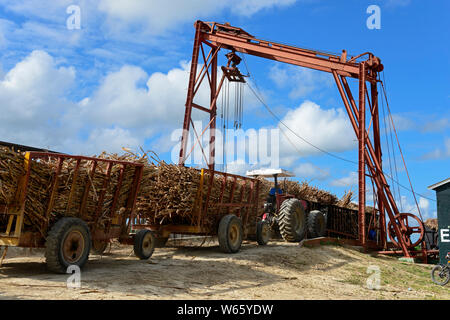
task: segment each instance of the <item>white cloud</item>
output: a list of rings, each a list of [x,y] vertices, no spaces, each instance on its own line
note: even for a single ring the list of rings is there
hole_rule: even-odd
[[[414,116],[410,115],[402,114],[392,114],[392,119],[394,123],[396,131],[415,131],[419,130],[424,133],[444,132],[448,128],[450,128],[450,120],[442,115],[441,114],[439,119],[435,119],[438,115],[424,114],[419,114]],[[390,129],[391,125],[391,120],[389,116],[386,116],[385,121],[386,124]],[[432,119],[425,122],[423,118],[430,118]]]
[[[0,119],[4,124],[0,129],[0,133],[3,140],[29,145],[39,146],[71,153],[97,153],[103,150],[119,151],[122,146],[136,148],[143,145],[148,139],[157,138],[168,143],[163,149],[167,149],[171,144],[168,140],[173,130],[182,126],[190,67],[189,63],[184,63],[166,73],[157,72],[149,75],[139,67],[126,65],[117,71],[107,74],[93,93],[77,102],[71,101],[66,98],[75,84],[76,68],[64,66],[44,51],[34,51],[9,71],[0,82],[0,99],[4,112],[0,115]],[[205,81],[196,96],[195,102],[204,106],[209,105],[209,91]],[[193,120],[209,118],[203,125],[208,123],[210,117],[206,114],[193,111]],[[247,91],[246,96],[250,106],[254,103]],[[230,100],[235,101],[231,94]]]
[[[12,1],[6,0],[0,0],[0,4],[8,11],[11,11],[15,13],[45,20],[53,20],[53,21],[57,20],[64,21],[67,16],[65,10],[69,5],[73,4],[74,0],[41,0],[43,1],[27,0]]]
[[[71,129],[70,125],[62,127],[56,124],[60,118],[72,104],[64,98],[75,79],[75,70],[71,67],[58,66],[52,57],[42,51],[33,51],[30,55],[20,62],[6,74],[0,82],[0,102],[2,106],[0,134],[4,140],[25,144],[33,144],[44,147],[55,146],[61,146],[62,141],[69,133]]]
[[[396,130],[400,131],[404,131],[413,129],[417,129],[417,126],[415,122],[411,119],[410,118],[400,114],[392,114],[392,121],[394,122],[395,128]],[[386,116],[385,122],[389,129],[392,125],[391,118],[388,116]]]
[[[294,172],[295,176],[301,179],[309,178],[310,179],[324,180],[329,177],[330,173],[328,169],[323,169],[311,163],[302,163],[294,167]]]
[[[420,197],[419,200],[419,205],[420,209],[421,209],[427,212],[429,208],[429,200],[426,199],[422,197]]]
[[[0,4],[8,11],[28,17],[54,23],[64,23],[68,16],[66,10],[69,5],[77,5],[81,7],[82,22],[88,20],[90,24],[100,20],[103,26],[114,32],[125,29],[137,29],[146,33],[156,34],[169,30],[175,30],[180,28],[180,24],[188,22],[194,23],[195,20],[206,18],[222,13],[227,10],[236,15],[248,17],[264,9],[272,9],[276,7],[285,7],[293,4],[298,0],[235,0],[221,1],[199,0],[173,0],[162,3],[158,0],[129,0],[125,1],[109,0],[57,0],[20,0],[14,1],[0,0]]]
[[[444,143],[444,147],[442,148],[438,148],[428,153],[424,154],[421,158],[424,160],[432,160],[445,159],[450,157],[450,138],[447,138]]]
[[[427,133],[437,132],[441,132],[445,130],[450,127],[450,120],[447,118],[442,118],[440,119],[426,122],[423,126],[421,130],[422,132]]]
[[[292,155],[284,155],[281,157],[279,162],[281,167],[284,168],[288,168],[292,167],[299,157],[297,153],[296,153]],[[283,136],[280,137],[283,138]]]
[[[145,140],[156,135],[160,136],[159,141],[167,141],[173,130],[182,126],[190,65],[183,62],[180,67],[172,69],[166,73],[157,72],[149,75],[139,67],[126,65],[116,72],[112,72],[105,76],[100,85],[92,94],[81,101],[78,109],[73,110],[72,118],[76,118],[78,123],[83,121],[92,128],[109,128],[114,127],[115,131],[108,134],[126,133],[128,144],[136,146],[138,142],[141,146]],[[196,95],[197,103],[207,105],[208,93],[203,86]],[[105,144],[105,148],[110,144]]]
[[[10,31],[14,28],[14,23],[8,20],[4,19],[0,19],[0,48],[6,48],[8,44],[7,36]]]
[[[210,17],[220,13],[227,9],[237,15],[250,16],[264,9],[280,6],[287,6],[292,4],[297,0],[232,0],[226,1],[192,0],[188,1],[182,0],[174,0],[166,2],[162,6],[160,1],[154,0],[145,1],[137,0],[120,1],[110,0],[99,0],[98,9],[107,15],[108,23],[108,27],[115,32],[125,29],[136,28],[147,33],[156,34],[169,30],[175,30],[180,28],[180,24],[188,22],[192,23],[196,20]]]
[[[187,64],[180,68],[176,68],[165,74],[156,73],[149,76],[139,67],[126,66],[116,72],[107,75],[97,90],[90,96],[77,103],[69,101],[65,97],[74,84],[76,73],[73,67],[60,66],[55,59],[43,51],[33,51],[30,55],[20,62],[6,74],[0,82],[0,102],[4,111],[0,115],[1,124],[0,131],[3,140],[29,145],[46,147],[67,152],[98,152],[104,150],[118,151],[122,146],[138,147],[151,134],[157,131],[181,125],[184,110],[185,88],[187,82]]]
[[[279,126],[283,131],[285,135],[280,135],[280,152],[282,156],[287,155],[307,156],[320,153],[321,152],[310,144],[329,152],[341,152],[355,148],[356,144],[354,137],[354,133],[347,115],[342,109],[323,109],[318,105],[310,101],[306,101],[297,108],[288,112],[281,121],[298,135],[294,134],[281,124]],[[309,144],[297,137],[297,135],[309,142]],[[295,149],[289,141],[289,140],[295,145]],[[286,134],[288,139],[284,138]]]
[[[280,66],[279,64],[275,64],[270,70],[269,77],[279,88],[288,88],[290,91],[289,96],[293,99],[305,97],[324,88],[330,88],[332,85],[332,79],[329,75],[319,71],[304,68],[296,66]]]
[[[123,147],[132,149],[137,150],[137,148],[143,144],[143,139],[140,139],[135,136],[128,130],[123,129],[118,127],[110,128],[104,128],[94,129],[90,134],[86,142],[79,146],[80,151],[84,154],[95,154],[101,151],[105,150],[112,153],[123,153]],[[107,146],[107,149],[104,147]]]
[[[338,187],[348,187],[356,185],[358,182],[358,173],[356,172],[350,172],[349,175],[338,179],[336,179],[330,182],[330,185]]]
[[[261,10],[273,8],[279,6],[288,6],[295,3],[297,0],[247,0],[245,1],[238,1],[230,8],[234,13],[245,16],[250,16],[256,13]]]
[[[402,211],[403,212],[407,213],[411,213],[418,216],[420,218],[419,212],[417,208],[417,206],[414,200],[415,199],[409,199],[407,196],[403,195],[401,197],[401,204],[400,202],[399,204],[397,200],[397,205]],[[436,211],[431,211],[430,209],[430,205],[429,200],[426,199],[422,197],[419,197],[418,206],[419,206],[420,212],[424,220],[424,221],[429,218],[436,218]]]

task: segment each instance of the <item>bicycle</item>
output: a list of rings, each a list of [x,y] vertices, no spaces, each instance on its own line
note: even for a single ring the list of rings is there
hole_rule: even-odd
[[[431,272],[431,277],[433,282],[439,285],[443,286],[447,284],[450,280],[450,261],[448,261],[446,265],[442,264],[439,264],[434,267],[433,268]],[[450,252],[448,252],[446,256],[446,260],[450,260]]]

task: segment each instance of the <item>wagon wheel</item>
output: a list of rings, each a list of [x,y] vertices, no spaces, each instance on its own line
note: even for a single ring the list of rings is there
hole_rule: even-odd
[[[243,237],[243,233],[242,220],[234,215],[230,214],[223,217],[220,221],[218,229],[218,235],[219,245],[221,250],[226,253],[234,253],[238,252],[241,246]]]
[[[89,252],[91,248],[91,240],[89,228],[83,220],[71,217],[64,217],[57,221],[50,230],[46,239],[46,249],[45,254],[47,266],[50,270],[60,273],[65,273],[67,269],[70,265],[76,265],[82,268],[87,261],[89,256]]]
[[[91,252],[98,255],[102,255],[105,251],[106,250],[109,243],[109,241],[93,240],[92,241]]]
[[[398,224],[407,248],[413,248],[420,244],[423,240],[425,229],[423,224],[421,220],[416,216],[410,213],[401,213],[395,216],[396,221],[402,221],[406,229],[407,230],[402,230],[400,224]],[[388,228],[389,236],[392,242],[395,246],[400,247],[395,231],[393,222],[391,220],[388,224]],[[413,234],[418,236],[417,240],[412,239]]]
[[[136,256],[142,260],[146,260],[150,258],[154,251],[155,245],[155,238],[152,231],[144,229],[138,231],[135,236],[134,243],[134,252]]]

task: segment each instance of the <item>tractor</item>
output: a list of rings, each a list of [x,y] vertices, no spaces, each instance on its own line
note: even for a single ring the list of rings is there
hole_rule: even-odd
[[[316,210],[307,211],[310,207],[309,202],[305,200],[295,198],[295,196],[287,193],[281,188],[278,182],[278,177],[294,177],[294,174],[284,169],[259,169],[257,170],[247,171],[246,175],[252,177],[274,178],[274,187],[271,188],[264,204],[264,212],[260,221],[257,222],[256,236],[258,244],[262,245],[266,245],[273,234],[279,234],[286,242],[299,242],[306,237],[310,238],[323,237],[326,232],[326,216],[322,211]]]

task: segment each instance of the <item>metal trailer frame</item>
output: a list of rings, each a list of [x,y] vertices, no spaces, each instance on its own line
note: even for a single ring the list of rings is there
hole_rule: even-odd
[[[24,231],[24,218],[31,168],[34,161],[39,159],[50,158],[56,159],[58,164],[52,178],[52,182],[50,188],[50,198],[46,206],[46,214],[45,218],[41,223],[41,229],[49,231],[50,226],[50,215],[52,211],[57,193],[58,176],[61,171],[64,161],[69,160],[76,160],[75,168],[72,180],[71,190],[66,208],[69,208],[72,198],[75,184],[76,185],[81,161],[92,161],[92,167],[90,179],[85,187],[82,201],[79,212],[79,219],[85,218],[85,208],[89,191],[91,187],[91,180],[99,163],[107,163],[106,179],[103,183],[103,188],[99,195],[96,207],[94,222],[90,227],[92,241],[98,240],[105,241],[116,238],[123,243],[132,243],[132,237],[130,236],[131,222],[133,221],[134,209],[139,188],[143,172],[144,165],[140,163],[96,158],[92,157],[78,156],[48,152],[26,152],[24,164],[26,172],[24,176],[20,179],[14,203],[10,206],[0,206],[0,214],[8,215],[8,222],[6,228],[6,232],[0,234],[0,246],[39,247],[45,247],[45,236],[39,232]],[[100,230],[96,224],[97,220],[100,216],[107,187],[110,183],[110,178],[111,170],[114,165],[121,165],[119,179],[109,212],[112,219],[104,230]],[[120,189],[122,185],[123,174],[127,166],[135,167],[135,171],[132,185],[124,213],[119,215],[116,209]],[[118,224],[120,228],[116,227]]]
[[[156,237],[167,238],[171,233],[182,234],[213,236],[217,235],[217,229],[219,220],[224,216],[230,214],[234,214],[242,220],[243,228],[244,232],[243,237],[245,238],[251,227],[250,217],[258,218],[260,181],[257,179],[250,178],[228,173],[213,171],[206,169],[200,169],[200,184],[194,208],[192,212],[193,216],[196,217],[196,222],[190,225],[178,224],[158,225],[160,224],[149,224],[142,218],[136,215],[136,221],[133,225],[133,230],[148,229],[154,232]],[[218,177],[222,180],[218,203],[213,203],[211,199],[211,195],[214,185],[214,177]],[[209,210],[214,210],[216,222],[212,227],[206,224],[207,215]],[[231,191],[228,199],[223,195],[228,183],[231,183]],[[202,200],[201,194],[206,186],[206,201]],[[242,186],[238,195],[235,191],[238,183]],[[248,196],[245,198],[246,191],[248,191]],[[205,175],[209,176],[206,182]],[[237,197],[238,201],[234,202]],[[254,220],[255,226],[257,221]]]

